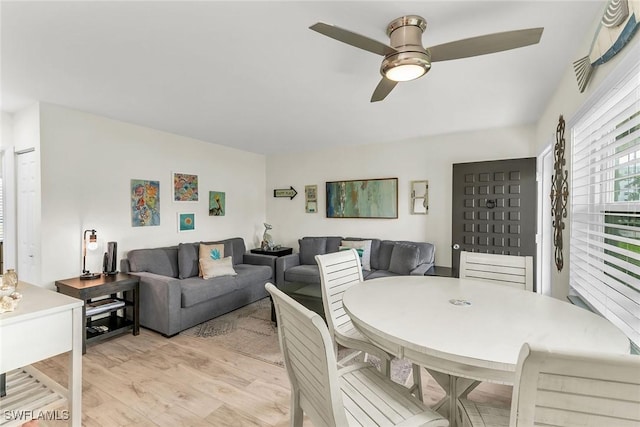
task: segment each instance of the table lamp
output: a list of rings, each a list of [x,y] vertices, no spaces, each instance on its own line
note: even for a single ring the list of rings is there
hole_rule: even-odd
[[[82,274],[80,277],[81,280],[89,280],[98,278],[102,275],[99,273],[92,273],[86,269],[86,254],[87,250],[93,251],[98,247],[96,230],[93,229],[89,230],[85,230],[83,234],[83,267]],[[91,233],[87,243],[87,233]]]

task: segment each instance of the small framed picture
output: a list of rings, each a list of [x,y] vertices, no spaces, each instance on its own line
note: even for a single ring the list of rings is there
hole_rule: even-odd
[[[209,193],[209,216],[225,216],[225,192],[211,191]]]
[[[198,193],[198,176],[196,175],[181,173],[174,173],[172,174],[173,178],[173,198],[174,202],[196,202],[199,200]]]
[[[196,230],[195,229],[195,213],[178,213],[178,232],[192,231]]]

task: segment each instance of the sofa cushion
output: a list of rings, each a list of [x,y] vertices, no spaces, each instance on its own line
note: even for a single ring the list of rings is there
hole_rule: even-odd
[[[306,237],[299,240],[299,245],[300,249],[299,256],[301,264],[310,265],[316,265],[315,255],[322,255],[326,253],[326,245],[327,241],[325,237]]]
[[[132,250],[127,253],[127,258],[129,262],[131,272],[147,272],[177,278],[179,273],[178,262],[178,247],[169,247],[145,249],[140,249]]]
[[[233,265],[244,263],[244,255],[247,250],[243,239],[238,237],[228,239],[218,242],[212,242],[215,243],[225,243],[225,256],[233,256]]]
[[[286,270],[284,274],[285,276],[285,281],[293,283],[306,283],[310,284],[315,283],[320,284],[320,277],[319,268],[317,264],[313,265],[300,265],[292,267]]]
[[[236,286],[240,289],[249,286],[255,286],[259,283],[262,288],[264,284],[271,279],[273,273],[271,267],[266,265],[238,264],[233,266],[237,273],[236,280]]]
[[[378,270],[388,270],[390,265],[391,257],[393,249],[395,245],[395,242],[387,240],[385,240],[380,243],[380,248],[378,252]]]
[[[419,249],[416,245],[404,243],[397,243],[394,247],[391,256],[389,270],[390,272],[402,275],[409,275],[411,271],[415,269],[419,262]]]
[[[209,257],[200,257],[200,266],[202,273],[202,278],[205,279],[222,276],[236,276],[237,274],[233,266],[232,261],[232,257],[228,256],[220,259],[216,259]]]
[[[339,248],[340,250],[354,248],[358,253],[363,271],[371,271],[371,240],[362,240],[358,241],[352,240],[342,240]]]
[[[403,243],[416,246],[419,250],[419,258],[418,265],[423,264],[433,264],[435,261],[435,246],[431,243],[424,242],[402,241],[398,242],[399,243]]]
[[[237,289],[235,282],[236,278],[233,276],[221,276],[205,280],[198,277],[193,277],[181,280],[181,300],[182,307],[190,307],[196,304],[233,292]]]

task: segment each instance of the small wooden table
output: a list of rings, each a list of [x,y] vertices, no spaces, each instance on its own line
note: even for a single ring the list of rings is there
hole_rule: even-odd
[[[103,340],[132,330],[134,335],[139,335],[139,277],[123,273],[119,273],[115,275],[104,275],[94,280],[82,280],[78,277],[56,281],[55,284],[58,292],[67,295],[83,300],[85,303],[82,309],[83,325],[83,354],[86,353],[86,343]],[[118,307],[101,312],[95,315],[109,315],[92,321],[92,314],[87,315],[87,309],[98,300],[108,297],[123,303]],[[118,315],[119,310],[123,310],[123,315]],[[126,310],[134,311],[129,314]],[[121,298],[117,295],[122,292]]]
[[[20,282],[16,290],[24,296],[14,311],[0,314],[0,372],[7,374],[7,396],[0,400],[0,408],[3,408],[2,419],[2,426],[19,426],[42,413],[46,416],[54,416],[58,419],[68,419],[71,426],[81,426],[82,377],[82,358],[81,354],[82,332],[82,301],[31,284]],[[70,352],[68,389],[65,389],[29,365],[65,352]],[[69,406],[69,412],[54,412],[53,409],[67,402]]]

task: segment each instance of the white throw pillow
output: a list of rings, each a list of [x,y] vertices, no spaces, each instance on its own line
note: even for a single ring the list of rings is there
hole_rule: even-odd
[[[371,269],[370,259],[371,255],[371,249],[372,241],[370,240],[350,241],[352,240],[342,240],[340,247],[352,248],[356,249],[361,260],[362,269],[365,271],[370,271]]]
[[[203,274],[202,277],[205,279],[209,279],[215,277],[228,275],[232,276],[236,276],[237,274],[233,267],[232,261],[232,257],[231,256],[220,259],[204,258],[200,258],[200,268]]]

